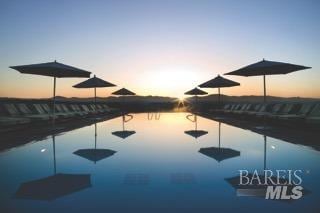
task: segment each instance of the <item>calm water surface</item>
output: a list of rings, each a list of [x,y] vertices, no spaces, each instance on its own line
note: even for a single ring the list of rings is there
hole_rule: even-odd
[[[320,186],[319,182],[320,174],[319,168],[320,158],[319,152],[307,147],[293,144],[272,138],[266,137],[266,161],[264,161],[264,136],[253,132],[203,118],[198,117],[196,122],[189,121],[195,117],[186,118],[187,113],[175,113],[143,114],[133,114],[133,118],[127,117],[124,126],[121,117],[98,123],[59,135],[51,136],[44,140],[31,143],[0,153],[1,183],[1,210],[13,212],[24,212],[71,211],[87,211],[91,209],[106,212],[115,212],[128,211],[132,212],[177,211],[211,212],[218,210],[223,212],[227,210],[238,212],[245,209],[261,211],[296,211],[319,210]],[[238,169],[263,169],[265,165],[267,169],[303,169],[303,187],[311,191],[301,199],[293,202],[272,201],[257,197],[237,197],[235,189],[224,179],[239,175]],[[40,191],[45,189],[33,181],[49,177],[59,176],[59,174],[74,174],[73,188],[62,184],[64,180],[62,176],[56,185],[56,193],[49,195]],[[231,153],[217,156],[209,156],[200,152],[200,148],[219,147],[232,149]],[[20,188],[24,186],[28,186],[27,193]],[[49,178],[44,185],[50,183]],[[220,129],[220,145],[219,142],[219,127]]]

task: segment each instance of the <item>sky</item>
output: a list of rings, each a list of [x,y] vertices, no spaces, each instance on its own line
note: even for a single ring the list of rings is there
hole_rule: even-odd
[[[101,0],[30,0],[26,1],[8,0],[0,0],[0,97],[40,98],[52,97],[53,79],[49,77],[21,74],[8,66],[47,62],[56,60],[60,62],[93,72],[96,76],[115,84],[119,87],[98,89],[97,95],[103,97],[124,86],[140,95],[157,95],[184,98],[183,93],[212,78],[264,59],[298,64],[312,67],[312,69],[296,72],[286,75],[267,76],[267,95],[290,97],[320,97],[320,1],[316,0],[244,0],[240,1],[228,0],[120,0],[113,1]],[[239,82],[242,86],[222,89],[221,92],[228,95],[263,95],[263,80],[261,76],[249,77],[225,76],[230,79]],[[88,97],[93,95],[93,89],[76,89],[71,86],[84,80],[80,78],[64,79],[57,79],[57,95],[69,97]],[[211,94],[217,93],[217,89],[205,89]]]

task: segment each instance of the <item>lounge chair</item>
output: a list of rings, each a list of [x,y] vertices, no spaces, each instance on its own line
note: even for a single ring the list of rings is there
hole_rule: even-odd
[[[300,109],[298,109],[295,113],[291,113],[286,115],[280,115],[277,117],[283,120],[300,120],[305,118],[312,109],[314,105],[313,103],[303,103],[302,105],[298,104],[297,105],[297,109],[300,105]]]
[[[251,110],[246,112],[245,114],[250,115],[254,115],[258,112],[259,112],[262,107],[263,109],[263,104],[257,104],[252,108],[251,109]]]
[[[247,106],[241,111],[237,113],[242,115],[245,114],[249,112],[253,109],[255,105],[253,104],[247,104]]]
[[[232,111],[232,113],[237,114],[241,114],[244,110],[245,112],[246,107],[247,109],[248,104],[245,104],[241,105],[239,109]]]
[[[92,109],[89,109],[89,107],[87,105],[83,104],[81,106],[84,111],[88,114],[93,114],[93,113]]]
[[[256,113],[255,116],[260,117],[265,117],[269,116],[269,117],[278,113],[284,106],[283,104],[279,103],[278,104],[270,105],[265,105],[259,110],[260,111]]]
[[[84,116],[88,114],[88,113],[83,110],[81,110],[79,106],[75,104],[71,104],[70,106],[74,113],[76,113],[78,115],[83,117]]]
[[[37,114],[33,112],[31,112],[33,111],[29,109],[31,108],[28,108],[26,104],[17,104],[17,108],[19,109],[23,116],[24,117],[25,117],[37,120],[41,120],[45,121],[50,119],[50,116],[47,114]]]
[[[224,110],[225,113],[229,113],[236,109],[239,105],[240,104],[232,104],[230,108],[226,110]]]
[[[55,104],[55,115],[59,117],[66,118],[74,117],[73,116],[73,114],[72,114],[67,111],[66,112],[62,106],[62,104]]]
[[[103,106],[106,112],[111,112],[112,110],[110,107],[105,104],[101,105]]]
[[[286,104],[280,109],[272,114],[268,115],[269,118],[277,119],[281,117],[280,116],[293,114],[293,113],[297,112],[298,106],[298,104],[288,103]]]
[[[315,124],[320,125],[320,103],[317,103],[312,110],[308,115],[306,118],[306,123],[311,124]]]

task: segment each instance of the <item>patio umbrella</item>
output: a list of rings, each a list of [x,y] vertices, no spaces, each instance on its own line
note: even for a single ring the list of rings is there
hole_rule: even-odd
[[[220,105],[221,99],[220,88],[228,87],[239,86],[240,84],[240,83],[224,78],[219,75],[218,76],[206,82],[199,85],[200,88],[218,88],[218,102]]]
[[[264,103],[266,103],[266,75],[289,74],[288,73],[311,68],[312,67],[309,67],[298,65],[287,63],[271,61],[268,61],[263,59],[262,61],[252,64],[234,71],[224,74],[226,75],[230,75],[247,76],[245,77],[252,76],[263,76],[264,90]]]
[[[219,144],[218,147],[214,147],[202,148],[198,151],[201,153],[216,160],[216,161],[220,162],[227,159],[240,156],[240,152],[239,151],[228,148],[225,148],[221,147],[221,122],[219,122],[218,139]]]
[[[133,131],[125,130],[125,123],[126,123],[133,119],[133,116],[131,115],[124,115],[123,113],[122,118],[122,131],[116,131],[112,132],[112,135],[114,135],[123,139],[124,139],[136,133],[137,132]],[[130,119],[126,119],[126,116],[130,117],[128,118]]]
[[[97,123],[95,123],[95,144],[94,149],[80,149],[74,152],[74,154],[75,154],[86,159],[94,162],[95,163],[100,160],[110,157],[116,153],[116,151],[108,149],[97,149]]]
[[[43,178],[22,183],[16,192],[14,196],[16,198],[21,199],[44,200],[51,201],[66,195],[71,194],[89,187],[91,187],[91,178],[90,174],[72,174],[56,173],[56,165],[55,142],[55,135],[52,136],[53,142],[53,148],[54,170],[54,175]]]
[[[98,78],[94,75],[94,77],[84,81],[80,83],[73,86],[75,88],[94,88],[94,96],[95,110],[96,112],[96,88],[111,87],[117,86],[116,85]]]
[[[194,95],[196,104],[197,107],[198,99],[198,95],[204,95],[208,94],[208,93],[204,91],[197,88],[195,88],[191,90],[184,93],[186,95]]]
[[[124,102],[125,96],[132,96],[136,95],[135,93],[125,88],[121,88],[123,89],[120,89],[112,93],[114,95],[122,96],[123,113],[124,115]]]
[[[56,78],[71,78],[75,77],[84,78],[89,78],[91,72],[90,72],[80,69],[54,61],[54,62],[43,63],[37,64],[24,65],[16,66],[10,66],[10,68],[14,69],[24,74],[30,74],[46,76],[52,77],[54,78],[53,87],[53,108],[52,112],[53,120],[53,124],[55,124],[55,110],[56,82]]]
[[[192,122],[196,123],[195,124],[195,129],[193,130],[189,130],[184,132],[184,133],[193,137],[197,139],[197,138],[202,136],[208,134],[208,132],[203,130],[198,130],[197,125],[197,115],[193,114],[189,114],[191,115],[187,115],[186,118]],[[194,119],[189,118],[192,117],[193,115]]]

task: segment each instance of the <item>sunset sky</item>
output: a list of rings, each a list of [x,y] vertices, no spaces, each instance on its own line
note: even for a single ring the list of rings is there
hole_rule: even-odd
[[[267,95],[286,96],[320,97],[320,1],[304,0],[245,1],[225,0],[126,0],[109,1],[77,0],[40,0],[36,1],[0,0],[0,61],[1,83],[0,97],[22,97],[26,98],[51,97],[53,78],[21,74],[8,66],[47,62],[55,60],[90,71],[100,77],[121,87],[125,87],[141,95],[154,95],[184,97],[183,93],[216,76],[264,59],[293,63],[313,67],[311,69],[285,75],[267,76]],[[226,76],[227,78],[240,82],[241,86],[221,90],[226,95],[263,95],[262,77],[246,77]],[[86,97],[94,95],[91,89],[73,89],[73,85],[85,79],[57,79],[57,95],[72,97]],[[98,96],[107,96],[117,88],[98,89]],[[217,93],[215,89],[208,89],[208,93]]]

